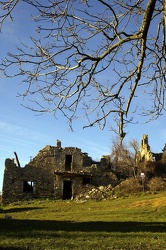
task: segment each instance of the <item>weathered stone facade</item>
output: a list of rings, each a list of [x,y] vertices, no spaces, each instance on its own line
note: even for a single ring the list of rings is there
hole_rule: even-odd
[[[14,160],[6,159],[5,164],[4,178],[3,185],[2,202],[6,204],[17,201],[39,198],[40,199],[70,199],[74,198],[78,191],[83,185],[87,184],[98,185],[102,185],[101,180],[101,175],[104,170],[109,168],[109,163],[107,159],[103,158],[98,162],[94,162],[86,153],[82,153],[79,148],[71,147],[61,148],[61,142],[57,140],[56,146],[51,146],[49,145],[40,150],[38,154],[23,168],[19,166],[18,162],[15,164]]]
[[[148,141],[148,135],[144,134],[142,137],[141,143],[140,146],[140,150],[137,155],[137,162],[153,161],[157,161],[161,159],[162,155],[162,153],[153,153],[150,148]]]

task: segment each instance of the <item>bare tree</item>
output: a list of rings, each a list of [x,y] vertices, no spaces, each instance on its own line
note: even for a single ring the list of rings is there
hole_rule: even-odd
[[[112,143],[112,151],[110,156],[110,160],[112,167],[112,168],[119,176],[124,178],[129,177],[136,177],[137,173],[137,169],[136,158],[138,150],[138,143],[135,139],[131,139],[127,145],[123,144],[123,146],[120,142],[118,137],[117,139],[114,139]]]
[[[15,76],[20,76],[23,78],[22,82],[27,85],[25,93],[20,93],[21,97],[30,99],[33,103],[27,107],[34,111],[43,112],[50,112],[56,115],[59,110],[68,120],[71,127],[72,121],[84,113],[87,122],[84,127],[92,126],[98,124],[100,128],[104,128],[108,121],[112,124],[113,119],[119,119],[119,132],[121,143],[125,135],[124,128],[124,123],[130,122],[133,117],[135,112],[146,115],[151,119],[156,119],[162,112],[165,108],[166,68],[166,1],[156,0],[95,0],[51,0],[47,1],[33,0],[8,0],[4,1],[0,1],[2,11],[0,17],[1,29],[3,27],[5,33],[5,19],[9,17],[13,19],[13,10],[21,1],[30,5],[37,11],[34,21],[37,24],[36,37],[31,37],[32,47],[21,43],[16,54],[8,53],[8,56],[1,62],[1,69],[6,77]],[[145,98],[146,95],[151,96],[146,98],[151,100],[150,107],[145,108],[140,105],[140,98]],[[13,75],[10,69],[15,67],[15,71]]]
[[[129,143],[129,147],[133,149],[133,156],[136,162],[136,158],[139,150],[139,145],[138,141],[134,139],[130,139]]]

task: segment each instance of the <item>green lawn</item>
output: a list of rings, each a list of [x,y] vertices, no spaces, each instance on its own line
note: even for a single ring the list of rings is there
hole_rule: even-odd
[[[63,249],[74,249],[93,250],[102,249],[127,250],[131,249],[136,250],[140,249],[147,250],[162,250],[166,249],[166,192],[155,194],[143,194],[139,196],[132,196],[124,198],[113,199],[105,201],[90,201],[83,203],[77,203],[74,201],[36,201],[26,202],[18,204],[14,204],[0,208],[0,249],[36,249],[40,250]],[[6,214],[11,215],[13,219],[3,219]]]

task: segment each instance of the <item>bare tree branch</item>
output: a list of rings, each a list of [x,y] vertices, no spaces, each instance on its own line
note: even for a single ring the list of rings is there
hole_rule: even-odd
[[[38,14],[32,18],[37,25],[36,36],[31,37],[31,45],[21,43],[18,47],[16,54],[10,53],[3,60],[1,64],[1,69],[6,77],[20,76],[26,88],[25,92],[18,95],[30,100],[31,106],[27,107],[38,113],[49,112],[56,116],[59,111],[67,118],[71,127],[73,120],[79,117],[84,117],[87,122],[84,127],[89,127],[97,125],[102,129],[110,122],[112,129],[118,131],[120,141],[122,142],[125,134],[124,128],[129,122],[133,121],[136,112],[155,120],[165,109],[166,67],[166,5],[165,1],[155,0],[139,0],[135,1],[125,0],[108,1],[104,0],[96,0],[95,5],[93,0],[82,1],[68,0],[52,0],[50,1],[28,0],[21,1],[32,6]],[[1,9],[0,23],[3,27],[5,32],[5,19],[12,16],[13,10],[21,2],[14,0],[8,0],[4,2],[0,1]],[[141,99],[145,97],[152,101],[149,108],[139,104]],[[113,127],[112,122],[118,125],[118,130]]]

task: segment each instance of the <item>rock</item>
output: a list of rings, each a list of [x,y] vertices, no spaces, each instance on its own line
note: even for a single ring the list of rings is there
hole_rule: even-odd
[[[103,186],[99,186],[99,190],[102,191],[104,191],[105,187]]]
[[[92,199],[90,200],[105,200],[110,198],[111,196],[110,192],[112,189],[111,185],[105,187],[105,186],[96,187],[88,184],[89,185],[86,185],[79,190],[77,196],[75,197],[75,201],[80,201],[80,200],[84,201]]]

